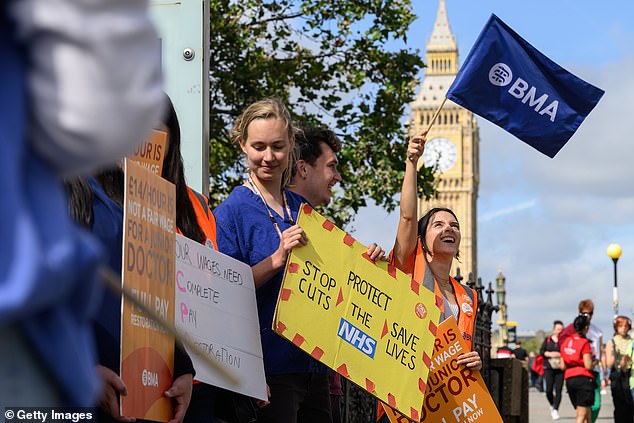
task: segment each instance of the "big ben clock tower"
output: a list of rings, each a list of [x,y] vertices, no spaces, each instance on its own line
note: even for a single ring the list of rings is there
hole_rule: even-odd
[[[457,267],[465,277],[471,272],[477,277],[477,203],[479,176],[479,130],[473,113],[447,99],[427,137],[427,141],[422,159],[422,165],[435,168],[437,184],[438,198],[430,201],[420,200],[418,213],[422,214],[432,207],[448,207],[454,211],[459,220],[461,233],[460,262],[454,261],[451,274],[455,276]],[[443,100],[458,71],[458,51],[456,42],[450,28],[447,16],[445,0],[440,0],[434,28],[426,48],[426,64],[425,75],[419,92],[411,107],[409,126],[410,133],[420,133],[427,128],[431,119]]]

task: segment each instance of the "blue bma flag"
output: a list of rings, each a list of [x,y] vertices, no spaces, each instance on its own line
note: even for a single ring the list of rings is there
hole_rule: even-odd
[[[497,17],[492,15],[476,41],[445,97],[499,126],[551,158],[555,156],[575,132],[603,95],[604,91],[584,81],[567,71],[534,48]]]

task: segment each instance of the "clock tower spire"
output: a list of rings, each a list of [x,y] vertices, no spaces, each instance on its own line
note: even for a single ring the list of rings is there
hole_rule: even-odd
[[[421,164],[428,167],[434,167],[438,196],[430,201],[420,200],[419,207],[419,214],[425,213],[429,208],[439,206],[451,208],[459,219],[461,233],[460,262],[454,261],[451,273],[455,276],[457,267],[461,268],[461,274],[466,275],[473,272],[473,278],[477,277],[477,202],[479,178],[479,129],[473,113],[447,100],[428,136]],[[419,133],[426,129],[435,112],[442,102],[458,71],[458,49],[456,41],[449,24],[445,0],[439,0],[437,15],[432,33],[426,45],[426,68],[420,90],[411,106],[409,125],[410,133]]]
[[[440,0],[436,19],[431,36],[426,46],[428,67],[425,73],[427,75],[443,75],[441,74],[454,75],[457,73],[458,67],[457,61],[458,57],[458,51],[455,39],[450,27],[447,15],[445,0]]]

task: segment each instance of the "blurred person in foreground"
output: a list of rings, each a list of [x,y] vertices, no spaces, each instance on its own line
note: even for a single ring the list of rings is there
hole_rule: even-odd
[[[94,404],[101,387],[95,369],[96,359],[89,319],[98,304],[99,288],[97,278],[100,251],[95,242],[76,228],[69,218],[61,177],[89,171],[131,152],[149,132],[159,116],[162,93],[159,56],[156,46],[156,34],[147,16],[145,0],[8,0],[0,4],[0,185],[3,198],[0,213],[0,338],[0,394],[1,406],[86,406]]]

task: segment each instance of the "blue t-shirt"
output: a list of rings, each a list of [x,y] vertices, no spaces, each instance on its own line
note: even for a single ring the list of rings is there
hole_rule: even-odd
[[[94,178],[89,177],[88,182],[93,192],[92,215],[91,228],[93,233],[101,242],[107,255],[107,263],[111,270],[117,275],[121,274],[122,258],[121,250],[123,234],[123,208],[109,197]],[[116,295],[110,290],[104,290],[102,302],[93,325],[99,358],[99,363],[109,368],[118,374],[120,359],[121,303],[121,295]]]
[[[122,264],[123,222],[123,208],[108,196],[99,183],[94,178],[89,177],[88,182],[93,192],[92,215],[91,226],[92,232],[102,244],[107,255],[107,264],[115,274],[120,275]],[[94,319],[93,326],[99,359],[99,364],[108,367],[119,375],[120,361],[121,315],[121,296],[109,290],[104,290],[101,305]],[[176,342],[173,377],[176,378],[187,373],[195,373],[191,359],[180,345]]]
[[[267,207],[258,195],[245,186],[237,186],[227,199],[214,210],[217,227],[217,239],[219,251],[252,266],[273,254],[279,248],[280,237],[267,211]],[[326,368],[293,344],[272,331],[273,317],[284,272],[282,270],[257,290],[256,294],[265,371],[267,376],[296,373],[305,373],[309,372],[326,373]],[[293,220],[296,223],[301,202],[307,202],[302,196],[286,190],[286,196]],[[282,232],[294,224],[289,219],[271,210],[272,213]]]

